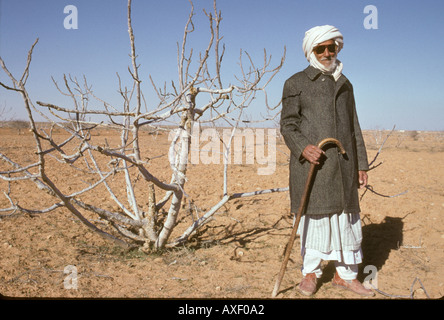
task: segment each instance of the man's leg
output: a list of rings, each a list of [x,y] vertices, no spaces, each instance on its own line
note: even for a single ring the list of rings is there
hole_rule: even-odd
[[[374,296],[373,291],[364,287],[357,279],[358,271],[358,265],[348,265],[339,262],[335,262],[336,272],[332,282],[334,286],[340,287],[351,291],[362,296]]]
[[[304,276],[299,285],[298,286],[298,290],[303,294],[307,296],[311,296],[316,292],[317,286],[317,279],[322,275],[321,264],[321,258],[314,256],[308,255],[310,254],[305,253],[303,257],[302,275]]]
[[[350,281],[356,279],[357,279],[358,271],[358,265],[345,265],[347,264],[341,262],[335,261],[335,264],[336,270],[339,276],[344,280],[346,280]]]
[[[307,274],[314,273],[318,279],[319,278],[320,278],[322,274],[321,263],[322,262],[321,258],[305,253],[303,257],[303,261],[302,272],[303,276],[306,276]]]

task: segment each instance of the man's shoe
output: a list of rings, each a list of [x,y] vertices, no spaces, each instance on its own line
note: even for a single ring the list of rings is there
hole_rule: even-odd
[[[308,273],[302,280],[298,286],[298,288],[299,292],[306,296],[310,296],[314,294],[316,292],[317,282],[317,278],[315,274],[316,273]]]
[[[344,280],[340,277],[338,273],[336,272],[333,279],[332,284],[337,287],[343,288],[351,291],[359,295],[369,297],[374,296],[374,292],[371,290],[364,287],[357,279],[351,280]]]

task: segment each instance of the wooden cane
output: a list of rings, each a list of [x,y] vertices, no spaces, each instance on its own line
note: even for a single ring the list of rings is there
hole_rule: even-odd
[[[273,290],[272,295],[273,298],[277,296],[282,279],[285,273],[287,264],[289,259],[294,242],[297,232],[298,227],[301,217],[305,210],[306,206],[307,198],[309,194],[311,184],[314,171],[316,167],[316,164],[311,164],[310,167],[304,190],[296,217],[290,237],[289,241],[284,251],[284,259],[282,263],[280,271]],[[333,138],[327,138],[318,143],[318,147],[322,149],[326,144],[331,143],[335,144],[339,147],[341,155],[346,153],[341,143],[337,140]]]

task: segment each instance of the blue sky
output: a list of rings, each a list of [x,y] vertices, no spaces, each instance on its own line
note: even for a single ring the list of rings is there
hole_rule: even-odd
[[[287,55],[283,69],[270,85],[268,92],[271,102],[279,102],[284,81],[293,74],[305,68],[308,64],[302,51],[302,40],[306,30],[317,25],[330,24],[338,27],[344,36],[344,47],[338,57],[344,64],[344,73],[351,81],[354,87],[358,113],[363,129],[391,129],[395,124],[398,129],[415,130],[444,130],[444,64],[439,58],[444,51],[444,1],[436,0],[407,1],[395,0],[341,0],[337,1],[315,0],[275,0],[271,1],[253,0],[219,0],[218,5],[223,17],[221,28],[226,48],[223,64],[225,83],[235,82],[234,75],[239,73],[238,60],[240,48],[249,52],[260,66],[264,47],[273,58],[272,65],[277,65],[286,45]],[[29,48],[38,36],[39,41],[34,53],[28,85],[28,90],[32,99],[57,104],[66,101],[54,87],[51,75],[61,84],[64,73],[81,78],[85,75],[98,96],[110,102],[119,101],[117,71],[130,86],[127,69],[130,64],[126,12],[127,0],[0,0],[0,55],[13,73],[19,75],[23,70]],[[172,80],[177,81],[177,58],[176,43],[181,41],[190,6],[188,0],[133,0],[133,22],[142,84],[149,107],[154,107],[157,101],[148,78],[150,74],[159,86]],[[202,10],[212,11],[212,0],[194,0],[196,32],[192,34],[190,43],[196,52],[205,50],[208,39],[208,21]],[[25,119],[21,98],[0,88],[0,108],[11,108],[10,116]],[[64,29],[63,22],[67,15],[62,11],[66,5],[75,5],[78,10],[78,30]],[[369,15],[363,12],[367,4],[377,7],[378,29],[365,29],[363,21]],[[264,107],[259,101],[249,109],[253,117],[264,112]],[[0,81],[10,83],[1,70]],[[90,107],[101,107],[97,104]]]

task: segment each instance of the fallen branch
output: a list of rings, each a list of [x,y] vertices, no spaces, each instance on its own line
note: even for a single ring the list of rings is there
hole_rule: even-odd
[[[391,298],[404,299],[414,299],[414,293],[413,288],[416,282],[420,282],[419,283],[421,287],[428,299],[430,299],[430,297],[421,281],[417,276],[412,283],[411,287],[410,288],[410,295],[395,295],[389,294],[378,289],[370,283],[366,283],[366,284],[371,286],[372,289],[379,293],[383,295]]]
[[[366,189],[361,196],[360,200],[362,200],[363,197],[367,191],[368,190],[377,195],[383,197],[390,198],[394,198],[405,194],[409,191],[407,190],[405,191],[395,195],[385,195],[377,192],[373,190],[373,186],[369,185],[368,185],[364,187],[366,188]]]

